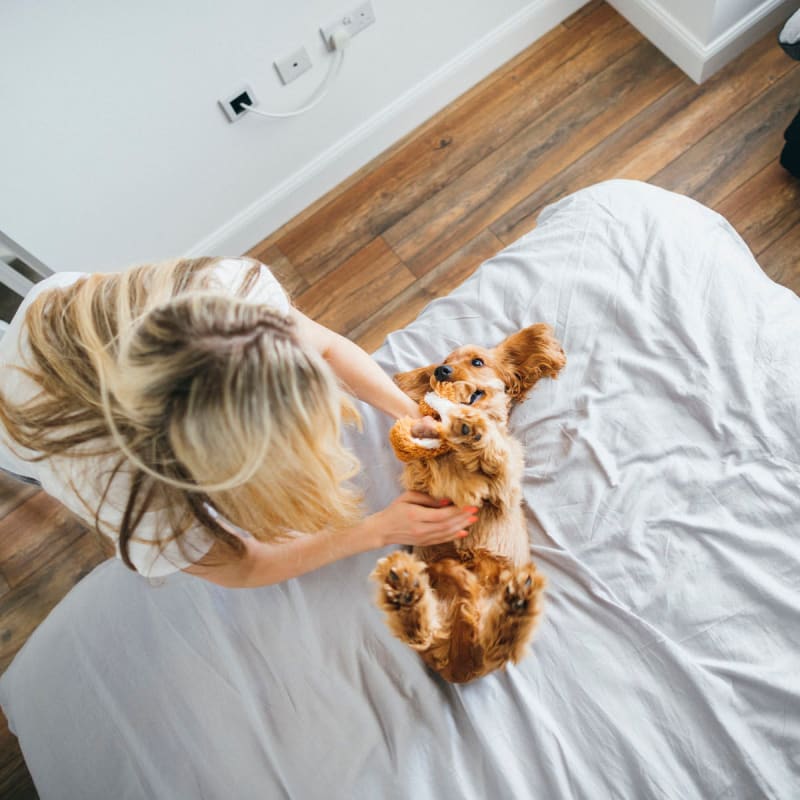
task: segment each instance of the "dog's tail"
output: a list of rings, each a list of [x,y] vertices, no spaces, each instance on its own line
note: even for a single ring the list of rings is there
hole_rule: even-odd
[[[451,621],[447,662],[437,670],[447,680],[454,683],[464,683],[470,681],[484,673],[484,649],[479,641],[480,625],[480,614],[478,602],[480,587],[475,575],[454,559],[444,559],[429,566],[429,570],[435,573],[436,592],[442,595],[449,595],[451,599]]]

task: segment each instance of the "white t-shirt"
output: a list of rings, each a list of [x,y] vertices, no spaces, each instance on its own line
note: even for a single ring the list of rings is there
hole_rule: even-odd
[[[0,425],[0,467],[21,476],[36,479],[46,492],[57,499],[89,525],[95,526],[95,516],[100,505],[100,530],[116,539],[129,494],[131,475],[122,469],[115,477],[103,503],[100,502],[112,469],[118,460],[118,456],[77,458],[51,457],[42,461],[29,461],[16,455],[35,455],[12,443]],[[130,559],[141,574],[151,578],[162,577],[190,565],[207,553],[214,540],[201,526],[189,529],[181,538],[181,547],[173,540],[162,547],[156,543],[160,536],[169,536],[164,511],[150,511],[143,516],[129,543]],[[4,395],[13,403],[24,404],[38,393],[37,384],[15,367],[33,363],[24,318],[26,310],[36,296],[46,289],[68,286],[85,277],[85,273],[65,272],[55,274],[40,282],[29,292],[0,341],[0,380]],[[258,278],[246,296],[247,300],[265,304],[284,314],[289,313],[290,305],[287,295],[270,271],[263,264]],[[223,259],[212,268],[211,287],[235,294],[254,262],[245,259]]]

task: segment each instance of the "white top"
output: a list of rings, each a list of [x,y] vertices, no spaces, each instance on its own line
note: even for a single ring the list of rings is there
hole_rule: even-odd
[[[25,460],[12,452],[7,434],[0,425],[0,468],[37,480],[45,490],[91,526],[95,526],[95,515],[111,471],[119,456],[93,457],[83,459],[54,457],[38,462]],[[205,555],[213,543],[213,537],[200,526],[188,530],[182,538],[183,553],[175,541],[168,542],[163,549],[156,542],[167,530],[164,511],[151,511],[144,515],[129,543],[130,559],[141,574],[151,578],[161,577],[188,566]],[[43,290],[71,285],[86,275],[78,272],[61,272],[51,276],[39,283],[29,292],[0,341],[0,377],[3,393],[12,402],[25,403],[39,392],[37,385],[15,367],[32,363],[24,316],[29,305]],[[100,511],[100,530],[109,535],[118,531],[129,493],[131,475],[121,470],[115,478]],[[260,276],[246,296],[248,300],[267,304],[285,315],[291,306],[287,295],[270,271],[262,264]],[[224,259],[213,268],[212,287],[236,294],[253,262],[245,259]],[[34,455],[32,451],[13,445],[15,451],[22,455]]]

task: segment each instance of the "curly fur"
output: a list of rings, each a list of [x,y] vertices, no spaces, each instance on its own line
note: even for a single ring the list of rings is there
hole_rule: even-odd
[[[492,349],[468,346],[455,350],[440,363],[395,376],[398,383],[434,420],[400,419],[389,436],[398,458],[406,463],[402,480],[406,488],[449,499],[459,506],[479,506],[479,515],[466,538],[440,545],[414,548],[411,553],[400,551],[380,560],[372,576],[380,585],[378,601],[394,634],[420,653],[427,665],[451,682],[467,682],[522,658],[539,617],[545,581],[530,559],[528,537],[521,505],[522,447],[508,432],[508,415],[513,401],[520,401],[542,376],[556,377],[567,361],[549,326],[537,324],[512,335]]]

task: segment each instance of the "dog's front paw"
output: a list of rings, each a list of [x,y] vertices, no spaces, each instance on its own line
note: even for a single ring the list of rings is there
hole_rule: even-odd
[[[373,578],[381,584],[381,590],[384,600],[390,605],[397,608],[412,606],[419,601],[426,590],[428,585],[428,580],[425,563],[408,553],[398,551],[387,557],[380,560],[373,574]]]
[[[488,427],[486,419],[482,415],[476,414],[462,414],[455,414],[450,420],[448,434],[448,438],[452,443],[460,445],[471,445],[480,441],[486,434]]]
[[[505,584],[503,592],[503,601],[510,615],[522,615],[529,611],[535,611],[538,603],[539,596],[544,589],[545,581],[544,577],[537,572],[533,563],[524,567],[512,570],[506,570],[501,576],[501,583]]]

